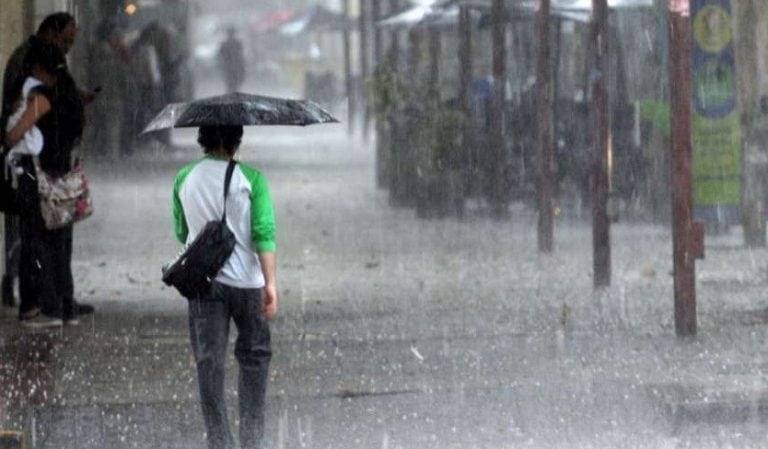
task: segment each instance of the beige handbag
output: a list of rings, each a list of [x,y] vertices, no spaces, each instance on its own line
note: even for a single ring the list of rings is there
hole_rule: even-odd
[[[47,174],[40,166],[39,158],[35,157],[34,161],[37,177],[41,212],[45,226],[49,230],[61,228],[89,217],[93,212],[93,208],[88,181],[79,163],[75,165],[73,169],[61,177],[55,178]]]

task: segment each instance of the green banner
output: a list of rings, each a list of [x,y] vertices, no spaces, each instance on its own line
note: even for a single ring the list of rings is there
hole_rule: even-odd
[[[733,35],[734,34],[730,0],[691,0],[691,16],[694,47],[693,52],[693,136],[694,200],[699,218],[709,219],[722,215],[723,208],[729,209],[728,215],[737,215],[741,200],[741,183],[742,167],[741,132],[737,107],[737,91]]]
[[[735,110],[727,117],[720,119],[709,119],[694,113],[693,133],[694,161],[694,203],[699,206],[707,206],[723,204],[739,205],[741,200],[741,179],[742,169],[741,146],[741,133],[738,114]]]

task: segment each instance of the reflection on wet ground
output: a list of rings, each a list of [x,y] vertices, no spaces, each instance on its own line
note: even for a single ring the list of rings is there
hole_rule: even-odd
[[[37,406],[46,406],[51,404],[54,398],[58,352],[57,347],[61,348],[61,343],[54,337],[46,333],[20,333],[10,336],[0,347],[0,422],[8,422],[12,428],[21,428],[24,422],[23,411],[32,409]]]
[[[136,314],[119,310],[109,312],[109,304],[103,303],[98,317],[84,318],[80,327],[43,331],[30,331],[22,328],[5,313],[0,341],[0,382],[2,405],[0,420],[4,428],[24,431],[29,448],[65,448],[143,447],[152,442],[164,442],[163,447],[198,447],[201,437],[198,418],[198,406],[193,397],[195,384],[182,317],[165,319],[159,316]],[[168,335],[171,329],[180,335]]]
[[[371,150],[335,135],[310,134],[310,147],[292,131],[269,131],[269,143],[254,137],[241,156],[264,170],[278,206],[281,315],[273,326],[275,351],[268,393],[267,430],[271,449],[306,448],[361,449],[484,449],[681,448],[761,447],[766,440],[765,349],[768,332],[759,312],[747,320],[743,312],[765,309],[767,249],[744,250],[737,235],[721,237],[708,254],[699,264],[700,337],[685,341],[675,339],[672,318],[671,239],[664,225],[620,223],[613,228],[615,286],[597,293],[592,290],[590,227],[584,222],[559,222],[554,255],[536,254],[535,215],[521,206],[508,221],[495,221],[470,210],[464,220],[418,220],[411,211],[389,208],[386,192],[376,190]],[[13,309],[0,308],[0,424],[5,428],[26,430],[30,449],[204,448],[203,431],[197,402],[196,379],[188,342],[185,302],[159,282],[159,267],[178,251],[170,221],[170,185],[175,168],[200,153],[193,151],[156,160],[136,160],[117,169],[104,165],[91,169],[96,215],[76,227],[74,271],[79,300],[96,304],[97,312],[76,326],[48,332],[29,332],[18,326]],[[235,362],[230,352],[226,395],[236,425]]]

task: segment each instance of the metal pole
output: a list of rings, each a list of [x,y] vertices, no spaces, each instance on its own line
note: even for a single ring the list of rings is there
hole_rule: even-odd
[[[390,40],[391,38],[391,51],[394,56],[393,61],[393,71],[398,72],[399,68],[400,50],[401,52],[400,43],[400,38],[399,33],[397,28],[394,28],[391,33]],[[394,12],[398,10],[400,6],[399,0],[390,0],[389,5],[389,11]]]
[[[375,161],[377,186],[382,187],[386,186],[388,182],[389,172],[389,162],[391,158],[390,143],[391,134],[388,134],[388,126],[387,119],[378,116],[378,114],[374,114],[375,123],[374,126],[376,139],[374,143],[375,147],[376,157]],[[384,52],[384,38],[382,30],[377,24],[382,16],[382,9],[381,0],[372,0],[372,21],[374,29],[373,55],[374,73],[380,73],[383,67],[385,61]],[[370,94],[376,96],[380,93],[375,91]],[[378,99],[374,98],[373,102],[375,105]]]
[[[344,59],[345,83],[347,99],[347,129],[348,135],[354,134],[355,120],[355,98],[352,78],[351,57],[351,41],[350,32],[351,25],[349,0],[342,0],[345,20],[345,24],[342,35]]]
[[[370,37],[369,2],[372,0],[360,0],[359,22],[360,38],[360,81],[359,79],[361,117],[362,123],[362,135],[364,142],[367,142],[369,137],[370,113],[368,97],[365,84],[370,75]]]
[[[462,113],[467,114],[470,106],[470,94],[472,78],[472,60],[471,56],[472,38],[469,7],[463,5],[460,7],[459,26],[459,47],[458,51],[459,59],[459,72],[460,84],[458,96]]]
[[[553,208],[553,199],[555,176],[553,138],[553,113],[551,48],[550,41],[550,0],[541,0],[537,18],[538,51],[537,70],[537,104],[538,188],[538,248],[540,252],[548,253],[553,251],[553,229],[554,225]]]
[[[373,66],[376,67],[381,63],[383,56],[383,32],[375,23],[382,18],[381,4],[381,0],[372,0],[372,10],[371,12],[374,31],[373,48]]]
[[[501,217],[504,213],[504,183],[505,165],[504,112],[505,83],[506,79],[506,42],[505,38],[506,24],[505,4],[503,0],[492,0],[492,58],[493,92],[490,117],[490,140],[493,164],[491,201],[494,214]]]
[[[477,160],[471,140],[472,127],[470,123],[471,89],[473,69],[472,62],[472,35],[470,10],[468,6],[461,4],[459,12],[459,40],[458,44],[459,74],[458,103],[461,113],[465,119],[462,126],[461,151],[462,171],[464,180],[473,179],[474,169]],[[472,184],[464,183],[468,188]]]
[[[594,122],[594,128],[592,168],[593,266],[593,283],[595,288],[610,286],[611,277],[610,224],[607,211],[609,185],[608,164],[610,117],[609,118],[607,83],[609,76],[608,17],[608,11],[607,0],[593,0],[593,46],[595,58],[592,75],[592,87]]]
[[[671,109],[672,193],[672,214],[674,281],[674,311],[676,334],[680,336],[696,335],[697,329],[695,283],[695,258],[698,252],[694,242],[701,230],[693,223],[692,156],[692,107],[691,36],[690,19],[684,11],[672,9],[669,16]]]
[[[429,56],[430,60],[429,77],[430,88],[439,102],[440,91],[439,87],[440,75],[441,43],[441,36],[439,30],[429,30]]]

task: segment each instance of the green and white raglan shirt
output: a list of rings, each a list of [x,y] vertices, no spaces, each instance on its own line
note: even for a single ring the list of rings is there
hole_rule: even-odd
[[[274,252],[276,248],[276,230],[273,206],[265,178],[260,172],[245,164],[238,162],[232,176],[227,203],[227,224],[237,238],[233,253],[217,276],[215,281],[237,288],[262,288],[265,283],[257,253]],[[175,233],[179,241],[185,244],[192,241],[208,221],[220,219],[223,212],[223,185],[228,161],[207,156],[182,168],[175,178],[173,197],[173,212]]]

